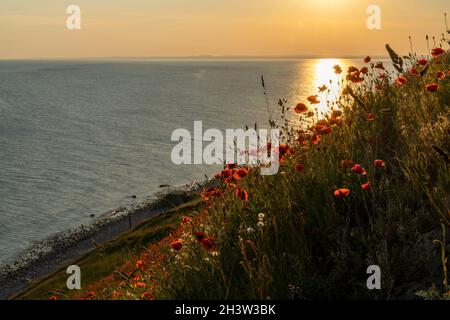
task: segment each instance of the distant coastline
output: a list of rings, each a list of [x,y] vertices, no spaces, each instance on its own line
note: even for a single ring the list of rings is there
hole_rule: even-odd
[[[255,60],[259,61],[270,60],[282,60],[280,61],[327,59],[345,59],[350,60],[361,59],[362,55],[289,55],[285,56],[281,55],[233,55],[194,55],[192,56],[141,56],[143,57],[135,56],[129,56],[131,57],[123,56],[101,57],[41,57],[19,58],[0,58],[0,61],[40,61],[38,60],[47,61],[87,61],[91,60],[94,61],[103,60],[107,61],[122,60],[152,60],[156,61],[160,60],[175,61],[179,60],[184,61],[206,60],[229,61],[240,60],[247,61]],[[373,57],[379,60],[389,60],[388,56],[380,54]]]

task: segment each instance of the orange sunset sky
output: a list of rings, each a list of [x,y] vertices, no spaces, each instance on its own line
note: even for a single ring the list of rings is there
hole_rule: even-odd
[[[415,51],[425,52],[427,47],[425,39],[426,34],[440,38],[445,29],[443,13],[450,9],[450,2],[446,0],[229,0],[74,0],[70,1],[52,0],[0,0],[0,59],[116,57],[172,57],[206,55],[227,56],[295,56],[340,57],[384,54],[384,43],[390,43],[394,49],[404,54],[410,50],[408,36],[412,35]],[[73,3],[81,8],[81,30],[67,30],[66,25],[66,8]],[[381,30],[369,30],[365,24],[369,16],[366,12],[368,5],[378,5],[381,10]]]

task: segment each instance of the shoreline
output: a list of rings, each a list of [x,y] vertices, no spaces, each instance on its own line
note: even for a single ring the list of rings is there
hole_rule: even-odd
[[[0,300],[9,299],[23,291],[32,283],[47,277],[101,245],[110,241],[131,230],[140,223],[165,213],[177,207],[195,199],[202,189],[216,182],[213,178],[205,181],[179,187],[170,187],[154,194],[152,199],[149,199],[128,208],[124,207],[113,209],[101,215],[96,221],[89,225],[81,225],[76,228],[60,232],[40,241],[20,254],[13,263],[2,265],[0,271]]]

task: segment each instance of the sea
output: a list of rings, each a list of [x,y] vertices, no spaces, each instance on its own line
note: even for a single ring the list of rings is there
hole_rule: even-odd
[[[94,222],[102,214],[114,208],[133,205],[160,191],[164,185],[181,186],[202,181],[221,169],[219,165],[175,165],[171,160],[171,150],[176,143],[170,140],[175,129],[193,130],[194,121],[202,121],[204,130],[214,128],[222,130],[266,125],[271,113],[279,114],[278,99],[287,99],[287,105],[294,105],[317,93],[319,85],[337,86],[339,81],[332,67],[338,63],[344,69],[350,65],[362,66],[362,62],[342,59],[257,60],[145,59],[98,59],[94,60],[28,60],[0,61],[0,265],[13,262],[24,250],[54,234]],[[265,91],[260,77],[264,75]],[[326,109],[325,104],[318,108]]]

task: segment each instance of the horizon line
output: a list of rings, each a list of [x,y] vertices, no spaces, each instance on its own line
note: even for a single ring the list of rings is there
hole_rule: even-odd
[[[327,55],[312,55],[306,54],[304,55],[202,55],[180,56],[131,56],[91,57],[37,57],[15,58],[6,57],[4,58],[0,57],[0,61],[5,61],[48,60],[222,60],[288,60],[311,59],[363,59],[364,55],[358,55],[354,54],[344,55],[340,54],[335,56]],[[380,55],[373,55],[372,58],[379,59],[383,59],[390,58],[386,55]]]

